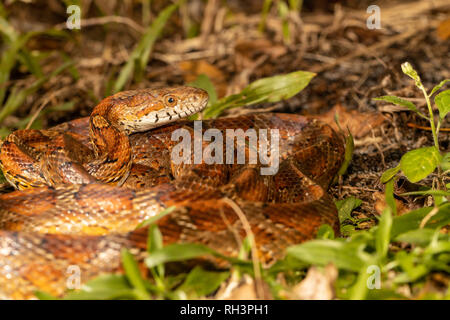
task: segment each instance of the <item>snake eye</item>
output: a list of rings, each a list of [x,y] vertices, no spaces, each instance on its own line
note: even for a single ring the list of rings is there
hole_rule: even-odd
[[[165,102],[168,107],[172,107],[176,105],[177,101],[177,98],[171,95],[169,95],[165,97]]]

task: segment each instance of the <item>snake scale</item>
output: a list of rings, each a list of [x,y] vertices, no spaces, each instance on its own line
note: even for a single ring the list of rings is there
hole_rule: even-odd
[[[260,175],[261,161],[251,164],[221,164],[189,161],[177,164],[171,161],[171,153],[179,141],[172,140],[172,133],[178,129],[185,129],[193,139],[196,130],[192,121],[181,119],[205,109],[208,99],[206,91],[188,87],[176,87],[121,92],[103,100],[94,108],[90,117],[71,121],[47,130],[18,130],[9,135],[3,142],[0,153],[0,165],[7,180],[19,190],[0,195],[0,297],[8,299],[33,299],[35,290],[41,290],[60,296],[66,291],[67,269],[74,265],[79,268],[82,283],[104,272],[121,272],[120,250],[126,246],[141,262],[146,253],[148,227],[136,228],[140,222],[156,215],[166,208],[175,206],[175,210],[157,220],[165,244],[191,242],[203,244],[226,255],[237,256],[242,240],[247,235],[248,225],[254,236],[259,260],[268,264],[283,255],[283,249],[314,237],[320,225],[327,223],[338,233],[338,219],[335,205],[326,191],[342,163],[344,151],[342,138],[330,127],[316,120],[292,114],[256,114],[202,121],[202,133],[212,128],[225,135],[227,129],[279,129],[279,167],[275,175]],[[251,146],[244,142],[244,154],[249,157]],[[236,208],[244,214],[244,219],[237,214]],[[232,143],[238,148],[238,138]]]

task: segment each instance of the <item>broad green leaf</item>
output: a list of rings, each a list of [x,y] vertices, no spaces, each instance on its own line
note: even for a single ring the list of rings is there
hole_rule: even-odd
[[[386,208],[383,213],[379,222],[378,227],[375,234],[376,238],[375,244],[377,253],[379,258],[383,258],[386,257],[388,251],[390,240],[390,236],[392,224],[392,216],[390,208]]]
[[[403,242],[417,245],[421,246],[425,246],[429,244],[432,240],[436,232],[434,229],[426,228],[422,229],[417,229],[406,232],[399,235],[395,238],[395,241]],[[450,235],[446,234],[439,234],[438,239],[443,241],[450,242]]]
[[[146,286],[144,282],[145,281],[142,276],[137,263],[132,254],[128,250],[124,248],[121,252],[122,263],[125,271],[125,274],[129,282],[138,290],[138,294],[141,299],[151,299],[147,292]]]
[[[199,297],[207,295],[213,293],[220,286],[223,281],[229,277],[230,273],[227,271],[223,272],[211,271],[207,271],[203,269],[199,266],[197,266],[190,272],[183,283],[178,289],[187,292],[195,292],[196,296]]]
[[[203,245],[194,243],[176,243],[165,246],[164,248],[155,251],[148,255],[148,256],[145,260],[146,265],[151,268],[159,264],[176,261],[180,261],[203,257],[208,255],[212,255],[223,259],[232,262],[238,263],[242,263],[243,261],[234,258],[226,257],[214,250]]]
[[[100,300],[123,299],[135,299],[137,298],[135,290],[132,289],[127,279],[124,275],[112,274],[105,274],[97,277],[83,285],[81,289],[76,291],[71,292],[64,296],[64,300]]]
[[[392,179],[400,170],[400,166],[398,165],[397,167],[391,168],[387,170],[382,174],[381,179],[380,179],[382,183],[385,183]]]
[[[441,156],[439,152],[433,145],[432,147],[426,147],[410,151],[403,155],[400,162],[400,167],[405,175],[410,181],[414,183],[419,181],[423,179],[433,172],[441,161]]]
[[[338,268],[357,272],[368,262],[370,261],[370,257],[362,251],[366,245],[363,243],[356,243],[333,240],[312,240],[307,242],[289,247],[286,251],[287,255],[294,257],[310,264],[324,266],[330,263],[335,264]]]
[[[303,71],[297,71],[288,74],[259,79],[253,82],[242,91],[247,101],[258,100],[262,97],[268,102],[276,102],[290,98],[305,88],[316,74],[314,73]]]
[[[429,95],[430,98],[435,92],[436,92],[440,89],[442,88],[445,83],[450,82],[450,79],[446,79],[442,81],[439,84],[434,87]]]
[[[439,113],[440,119],[444,119],[448,112],[450,112],[450,90],[446,90],[441,92],[435,97],[435,103],[439,111]]]
[[[416,263],[416,256],[412,253],[408,253],[405,251],[399,251],[395,257],[396,262],[398,262],[401,267],[405,272],[398,275],[394,280],[394,282],[401,283],[408,282],[412,282],[418,279],[427,274],[429,270],[424,264],[420,263]]]
[[[388,96],[383,96],[376,98],[372,100],[389,102],[393,104],[402,106],[408,108],[408,109],[417,113],[425,117],[417,108],[415,104],[407,100],[400,98],[396,96],[386,95]]]
[[[308,267],[308,263],[302,261],[292,256],[288,255],[283,258],[284,259],[278,260],[268,269],[268,272],[275,275],[279,273],[280,272],[291,272],[295,270],[300,270],[305,269]]]
[[[342,224],[345,220],[349,219],[352,220],[351,213],[351,212],[362,204],[361,200],[354,197],[350,197],[345,199],[336,201],[335,203],[338,210],[339,220]]]
[[[425,207],[410,212],[401,216],[395,217],[393,221],[391,233],[391,237],[395,238],[399,235],[406,232],[417,229],[419,228],[422,221],[425,217],[433,208],[431,207]],[[450,223],[450,203],[445,203],[439,207],[439,211],[425,226],[425,228],[436,228],[444,226]]]
[[[439,232],[439,229],[437,229],[434,234],[427,248],[425,249],[424,254],[435,255],[435,254],[446,253],[450,253],[450,241],[446,241],[446,240],[442,241],[439,239],[441,235]],[[446,267],[445,269],[450,271],[450,256],[448,255],[446,256],[447,260]],[[448,240],[448,234],[447,236],[446,234],[447,238]]]
[[[204,112],[203,115],[205,119],[219,116],[223,111],[227,109],[267,102],[276,102],[290,98],[304,89],[315,75],[314,73],[303,71],[297,71],[288,74],[259,79],[251,83],[238,94],[231,95],[221,99],[207,108]]]

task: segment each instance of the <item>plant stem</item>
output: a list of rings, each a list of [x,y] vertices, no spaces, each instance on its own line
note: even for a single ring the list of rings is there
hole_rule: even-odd
[[[439,147],[438,139],[435,125],[434,120],[433,112],[432,109],[429,97],[423,85],[421,83],[420,87],[425,97],[427,103],[428,109],[430,116],[429,120],[433,137],[434,143],[438,151],[440,152]]]
[[[438,134],[440,127],[440,121],[438,122],[437,131],[436,129],[434,121],[434,117],[429,96],[426,91],[422,83],[420,83],[420,88],[422,91],[425,97],[427,103],[428,109],[430,115],[429,119],[432,133],[435,146],[440,154],[438,138]],[[442,175],[442,170],[440,166],[438,166],[438,188],[444,190],[446,189],[445,183],[444,183]]]

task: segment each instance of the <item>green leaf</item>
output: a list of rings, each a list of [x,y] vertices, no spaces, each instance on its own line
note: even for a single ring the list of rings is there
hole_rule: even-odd
[[[398,167],[391,168],[387,170],[382,174],[381,179],[380,179],[382,183],[385,183],[392,179],[400,170],[400,165],[396,166]]]
[[[342,224],[345,220],[349,219],[351,220],[353,219],[351,216],[351,212],[362,204],[361,200],[354,197],[350,197],[345,199],[336,201],[335,203],[338,210],[339,220]]]
[[[349,129],[348,134],[345,138],[345,145],[346,145],[345,149],[344,160],[338,172],[339,177],[340,176],[344,175],[348,168],[351,162],[354,150],[354,139]],[[336,116],[335,120],[338,121],[338,119]]]
[[[450,152],[449,152],[445,154],[444,155],[440,165],[443,171],[445,172],[450,170]]]
[[[142,38],[136,48],[132,52],[127,62],[120,72],[113,89],[114,93],[122,90],[124,86],[131,78],[136,66],[138,70],[137,75],[140,78],[147,64],[155,42],[163,30],[165,25],[172,14],[178,7],[182,1],[171,5],[170,5],[160,12],[158,16],[155,20],[146,30]]]
[[[349,236],[355,232],[355,226],[350,224],[345,224],[347,225],[341,225],[340,228],[340,232],[342,236]]]
[[[154,216],[141,222],[136,228],[137,229],[148,226],[156,222],[160,219],[174,211],[177,207],[175,206],[171,206],[167,208],[166,208]]]
[[[363,243],[357,243],[334,240],[312,240],[307,242],[287,248],[286,253],[290,256],[313,265],[325,266],[330,263],[334,263],[338,268],[357,272],[369,261],[369,257],[363,251],[365,244]]]
[[[426,147],[410,151],[403,155],[400,162],[400,167],[405,175],[410,181],[414,183],[419,181],[423,179],[433,172],[441,161],[441,156],[439,152],[433,145],[432,147]]]
[[[391,233],[391,237],[394,238],[403,233],[419,228],[422,221],[425,217],[433,208],[431,207],[425,207],[410,212],[401,216],[395,217],[393,221]],[[425,226],[425,228],[438,228],[446,225],[450,223],[450,203],[445,203],[439,207],[439,211]]]
[[[208,105],[210,105],[216,103],[217,99],[217,94],[214,85],[206,74],[200,74],[196,79],[196,80],[187,84],[187,85],[205,90],[208,94],[209,96]]]
[[[125,274],[128,280],[138,291],[139,297],[142,299],[151,299],[147,292],[146,286],[144,282],[145,281],[142,276],[137,263],[132,254],[125,248],[121,252],[122,263],[125,271]]]
[[[52,295],[46,292],[42,291],[35,291],[34,293],[36,297],[40,300],[59,300],[59,298]]]
[[[163,238],[161,233],[157,225],[156,224],[152,224],[149,228],[148,237],[147,248],[147,252],[150,253],[163,248]],[[165,270],[164,265],[165,264],[160,264],[155,267],[155,270],[152,271],[156,273],[155,277],[156,276],[160,278],[164,277]]]
[[[324,224],[320,226],[316,236],[317,239],[334,239],[335,237],[334,231],[332,227],[328,224]]]
[[[211,255],[230,261],[235,262],[241,262],[240,260],[232,258],[226,257],[212,249],[200,244],[192,243],[175,243],[166,246],[149,254],[145,261],[146,265],[150,268],[160,264],[170,262],[187,260],[201,257]]]
[[[314,73],[303,71],[297,71],[288,74],[259,79],[250,84],[238,94],[231,95],[221,99],[204,110],[204,119],[219,116],[223,111],[227,109],[250,105],[258,103],[275,102],[290,98],[304,89],[315,75]]]
[[[350,294],[349,299],[352,300],[364,300],[368,292],[368,288],[367,281],[370,275],[368,274],[366,265],[364,265],[359,272],[356,282],[350,289]]]
[[[205,296],[210,294],[214,292],[221,284],[224,281],[228,278],[230,274],[228,271],[222,272],[207,271],[203,269],[200,266],[196,266],[188,275],[182,285],[178,289],[183,291],[187,293],[191,292],[195,293],[197,297]]]
[[[395,241],[403,242],[416,245],[423,246],[430,244],[436,232],[436,230],[428,228],[422,229],[417,229],[406,232],[399,235],[395,238]],[[449,242],[450,240],[450,235],[446,234],[439,234],[438,237],[439,240]]]
[[[418,195],[425,195],[440,196],[447,197],[445,196],[450,196],[450,191],[439,190],[435,190],[429,189],[430,190],[426,190],[418,191],[408,192],[400,194],[401,196]]]
[[[397,208],[394,196],[394,180],[390,180],[386,183],[385,188],[385,200],[389,207],[391,211],[394,215],[395,217],[397,214]]]
[[[389,246],[390,240],[390,236],[392,224],[392,216],[390,208],[386,208],[383,212],[377,228],[375,234],[376,239],[375,244],[377,253],[379,258],[385,258],[387,254]]]
[[[439,112],[440,119],[444,119],[450,110],[450,90],[446,90],[441,92],[435,97],[435,103],[438,108]]]
[[[259,26],[259,31],[262,32],[264,31],[267,17],[268,14],[272,4],[272,0],[264,0],[264,1],[261,13],[261,18]]]
[[[416,256],[412,253],[408,253],[405,251],[400,251],[395,255],[395,260],[407,274],[400,273],[394,280],[394,282],[399,283],[408,282],[412,282],[420,278],[425,275],[429,272],[428,268],[422,263],[416,263]]]
[[[64,296],[64,300],[100,300],[123,299],[135,299],[137,298],[135,290],[131,288],[129,283],[124,275],[112,274],[104,274],[106,275],[101,275],[89,281],[82,286],[81,290],[71,292]]]
[[[53,77],[59,74],[72,65],[72,62],[66,62],[46,76],[43,77],[36,81],[28,87],[20,90],[15,87],[12,90],[6,102],[0,112],[0,123],[9,115],[13,112],[20,106],[21,106],[27,97],[35,92],[46,82]]]
[[[408,109],[417,113],[421,115],[426,118],[426,116],[421,113],[417,108],[415,104],[407,100],[400,98],[396,96],[386,95],[388,96],[383,96],[376,98],[372,100],[389,102],[393,104],[402,106],[408,108]]]
[[[435,92],[436,92],[440,89],[442,88],[445,83],[450,82],[450,79],[446,79],[442,81],[439,84],[434,87],[429,95],[430,98]]]

